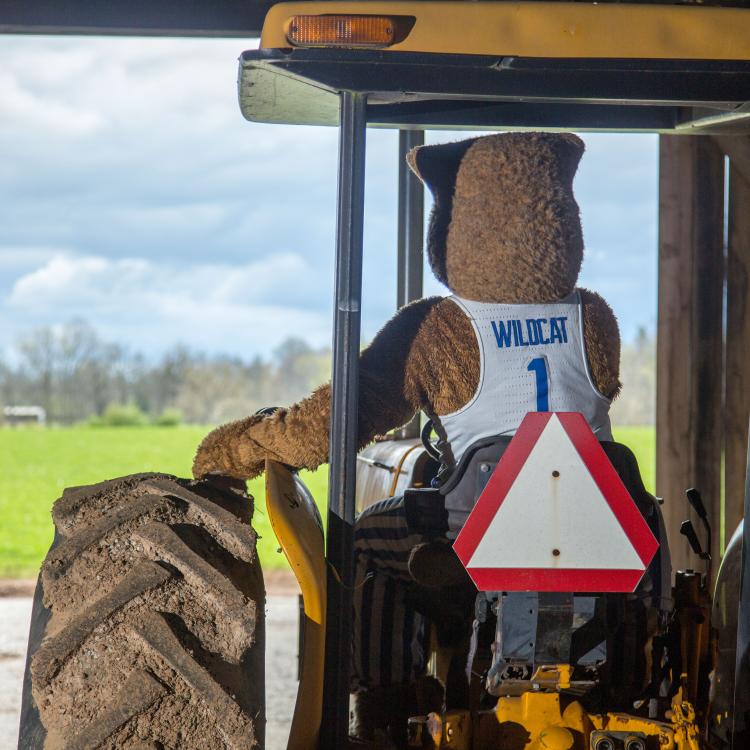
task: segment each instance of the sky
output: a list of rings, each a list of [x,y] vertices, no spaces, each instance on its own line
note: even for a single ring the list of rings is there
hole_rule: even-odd
[[[153,357],[181,342],[198,351],[244,356],[267,355],[288,336],[301,337],[317,347],[330,344],[336,187],[337,130],[247,123],[240,114],[236,94],[237,56],[258,43],[254,40],[105,39],[4,36],[0,52],[0,355],[12,357],[14,341],[32,328],[85,318],[106,338]],[[654,135],[582,134],[588,146],[574,183],[583,218],[586,254],[579,284],[602,294],[615,309],[625,341],[633,338],[641,325],[653,331],[656,317],[657,139]],[[369,130],[368,134],[363,311],[363,338],[369,339],[393,313],[395,301],[397,138],[395,131]],[[429,132],[427,142],[454,140],[468,134]],[[448,293],[426,272],[425,294]]]

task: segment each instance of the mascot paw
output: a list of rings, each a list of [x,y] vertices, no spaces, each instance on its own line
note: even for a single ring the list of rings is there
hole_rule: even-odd
[[[201,479],[213,474],[220,474],[225,475],[230,474],[220,457],[213,455],[212,451],[204,449],[201,445],[194,459],[192,470],[193,476],[197,479]]]
[[[265,465],[265,455],[261,447],[246,434],[247,425],[234,423],[217,428],[209,433],[199,446],[193,464],[193,476],[199,479],[215,473],[242,479],[250,479],[262,473]]]

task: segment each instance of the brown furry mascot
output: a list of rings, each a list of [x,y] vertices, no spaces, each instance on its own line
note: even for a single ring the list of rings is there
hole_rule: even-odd
[[[583,254],[582,230],[571,184],[585,146],[574,136],[515,132],[414,149],[408,156],[409,165],[434,194],[434,206],[429,226],[428,247],[431,269],[454,295],[420,300],[401,309],[383,328],[360,356],[359,445],[407,422],[421,409],[434,421],[447,474],[475,440],[514,433],[528,411],[581,411],[601,440],[610,440],[609,403],[619,390],[619,334],[614,314],[596,293],[575,289]],[[388,734],[402,748],[407,716],[441,709],[441,694],[426,700],[424,638],[426,622],[409,597],[414,585],[409,566],[410,555],[424,540],[408,524],[403,499],[396,496],[370,506],[358,517],[354,531],[355,572],[352,668],[353,722],[349,732],[359,740],[374,741]],[[329,447],[330,388],[326,384],[299,403],[268,416],[254,416],[223,426],[208,435],[199,448],[193,469],[197,478],[213,472],[244,478],[258,476],[267,457],[296,467],[315,468],[327,460]]]
[[[429,262],[437,278],[460,300],[507,305],[545,305],[577,296],[581,312],[584,355],[591,384],[607,401],[619,393],[619,334],[614,314],[600,295],[575,287],[582,260],[583,244],[578,208],[571,185],[585,146],[577,136],[539,133],[509,133],[414,149],[408,156],[409,165],[434,194],[428,239]],[[431,297],[405,306],[386,324],[360,356],[359,445],[364,446],[376,436],[408,422],[417,411],[423,410],[433,421],[448,447],[452,436],[444,432],[441,417],[458,413],[475,398],[482,374],[481,338],[466,308],[453,298]],[[248,479],[262,473],[266,457],[294,466],[314,469],[329,459],[330,386],[324,385],[299,403],[266,416],[253,416],[220,427],[208,435],[198,449],[193,468],[196,478],[214,472]],[[554,334],[545,322],[536,327],[497,329],[501,336],[510,336],[509,345],[529,345],[529,334],[544,340]],[[548,409],[558,411],[553,400]]]

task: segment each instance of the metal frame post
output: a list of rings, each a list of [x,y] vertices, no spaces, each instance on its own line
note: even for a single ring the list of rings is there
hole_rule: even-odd
[[[333,360],[331,401],[330,453],[327,542],[328,580],[323,710],[320,747],[324,750],[339,750],[347,745],[348,734],[350,661],[352,645],[353,526],[355,517],[356,461],[358,442],[359,359],[362,274],[364,190],[366,136],[366,94],[343,91],[340,95],[340,126]]]
[[[410,149],[425,144],[424,130],[400,130],[398,146],[398,245],[397,268],[397,309],[423,296],[424,210],[424,191],[422,183],[412,172],[407,165],[406,156]],[[417,414],[412,421],[398,431],[398,438],[409,439],[420,437],[420,418]]]
[[[400,130],[399,134],[398,153],[398,252],[397,287],[397,308],[401,307],[416,299],[421,298],[423,291],[423,243],[424,221],[424,191],[421,181],[412,173],[406,162],[406,155],[413,148],[425,144],[424,130]]]
[[[747,465],[744,498],[744,509],[741,576],[739,584],[740,588],[738,611],[734,684],[734,701],[733,699],[731,745],[734,750],[740,750],[745,747],[750,725],[748,718],[750,714],[750,696],[746,687],[750,682],[750,441],[748,441]]]

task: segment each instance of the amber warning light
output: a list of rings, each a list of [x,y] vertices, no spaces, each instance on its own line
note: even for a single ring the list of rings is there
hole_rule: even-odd
[[[403,39],[413,25],[413,19],[382,16],[350,15],[296,15],[288,21],[287,38],[293,46],[309,47],[383,48]],[[403,25],[402,21],[407,21],[408,27],[402,30]]]

